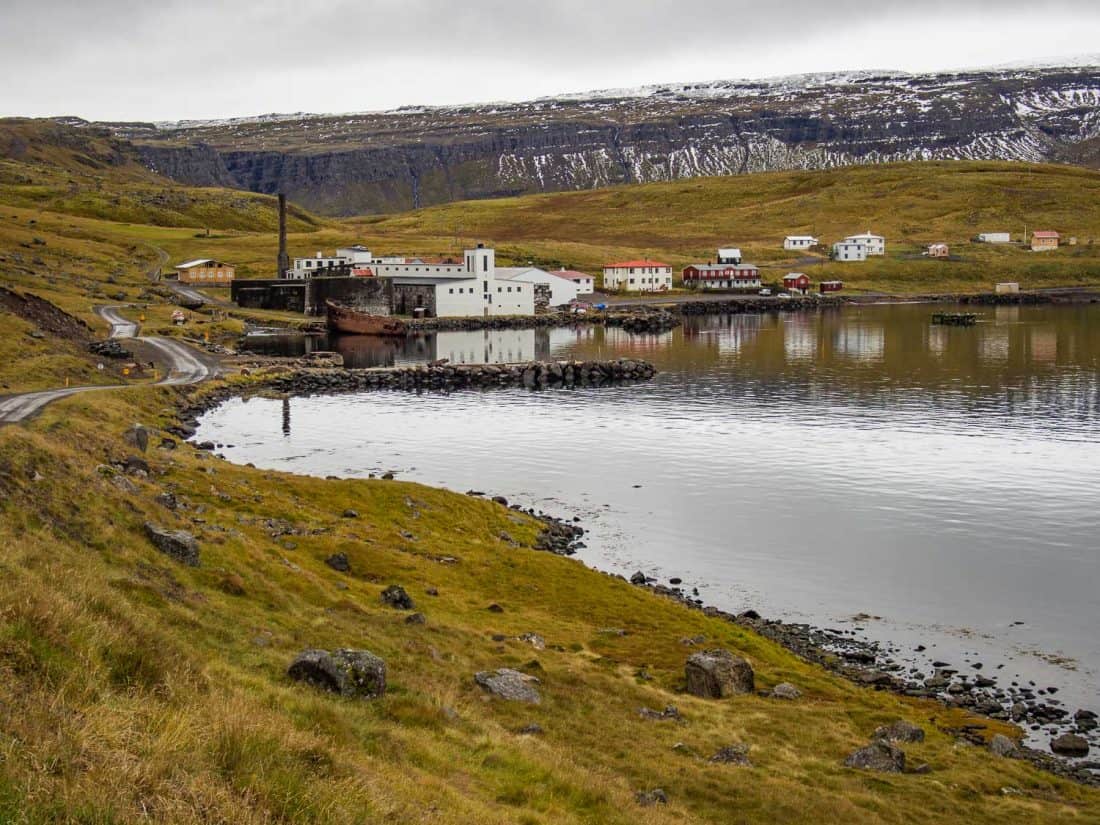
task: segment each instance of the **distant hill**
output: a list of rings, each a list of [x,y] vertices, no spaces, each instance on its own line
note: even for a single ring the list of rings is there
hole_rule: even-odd
[[[452,201],[772,170],[816,169],[907,160],[963,159],[1098,164],[1096,149],[1077,149],[1100,138],[1100,65],[998,69],[918,75],[892,72],[857,72],[805,75],[767,80],[679,84],[589,93],[518,103],[403,109],[391,112],[343,115],[276,115],[220,121],[108,125],[113,135],[133,142],[143,162],[156,172],[189,184],[225,186],[265,193],[284,191],[296,202],[324,214],[347,215],[398,211]]]

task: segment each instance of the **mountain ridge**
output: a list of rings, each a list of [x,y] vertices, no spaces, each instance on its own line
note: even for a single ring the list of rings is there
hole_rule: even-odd
[[[809,169],[908,160],[1000,160],[1094,164],[1095,152],[1075,152],[1075,146],[1100,138],[1100,66],[948,71],[931,74],[868,71],[819,73],[749,81],[715,81],[580,93],[517,103],[490,103],[339,115],[275,115],[170,125],[106,124],[115,136],[132,141],[148,168],[187,184],[232,186],[268,194],[282,191],[312,210],[337,215],[393,212],[453,201],[783,169]]]

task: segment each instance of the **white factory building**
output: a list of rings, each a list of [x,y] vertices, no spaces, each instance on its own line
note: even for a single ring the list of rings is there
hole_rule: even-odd
[[[373,264],[374,277],[391,278],[393,282],[394,312],[400,315],[422,315],[426,317],[481,317],[511,315],[534,315],[534,283],[498,278],[494,250],[480,246],[464,252],[464,263],[432,264]]]
[[[561,277],[556,273],[532,267],[505,268],[501,267],[496,270],[498,280],[535,284],[546,287],[549,293],[548,304],[551,308],[566,306],[577,299],[579,292],[578,286],[573,280]]]
[[[280,276],[289,279],[300,280],[328,274],[345,274],[351,269],[386,263],[403,263],[405,259],[397,257],[375,257],[368,248],[361,245],[338,248],[331,257],[319,249],[314,256],[293,258],[292,268]]]
[[[577,287],[578,295],[589,295],[595,292],[595,280],[594,276],[579,271],[562,268],[553,272],[553,274],[561,278],[567,279],[575,283]]]

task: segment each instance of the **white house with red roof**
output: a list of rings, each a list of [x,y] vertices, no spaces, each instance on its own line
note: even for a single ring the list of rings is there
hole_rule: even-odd
[[[562,268],[561,269],[552,271],[554,275],[571,281],[576,285],[577,289],[578,295],[585,295],[595,293],[595,281],[594,276],[579,271]]]
[[[605,290],[615,290],[653,292],[672,289],[672,267],[664,263],[645,259],[640,259],[607,264],[603,270],[603,286]]]

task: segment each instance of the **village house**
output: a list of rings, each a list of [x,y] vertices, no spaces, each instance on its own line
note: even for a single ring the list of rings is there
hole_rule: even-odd
[[[731,264],[736,265],[742,263],[742,254],[740,248],[719,248],[717,251],[717,258],[716,262],[719,264]]]
[[[1060,234],[1055,231],[1036,231],[1032,233],[1031,248],[1034,251],[1044,251],[1057,249],[1059,245]]]
[[[545,287],[544,291],[546,295],[547,307],[560,307],[565,306],[576,300],[579,293],[578,286],[573,280],[561,277],[555,272],[549,272],[538,268],[530,267],[509,268],[497,267],[495,277],[499,280],[533,284]]]
[[[979,233],[977,236],[977,241],[985,243],[1010,243],[1011,240],[1010,233],[1006,232],[988,232],[986,233]]]
[[[881,256],[885,255],[885,238],[882,236],[875,235],[868,231],[861,234],[845,237],[843,243],[861,243],[867,247],[867,256]]]
[[[753,289],[762,286],[758,267],[751,264],[743,264],[729,265],[720,263],[718,264],[702,264],[690,265],[683,270],[682,275],[684,286],[690,288],[715,289]]]
[[[867,244],[846,240],[835,242],[832,247],[832,258],[836,261],[866,261],[869,253]]]
[[[809,277],[803,273],[792,272],[784,276],[782,280],[783,288],[788,292],[794,294],[806,294],[810,289],[811,283]]]
[[[947,244],[943,243],[933,243],[927,247],[927,256],[931,258],[943,258],[945,259],[949,257],[949,248]]]
[[[554,274],[561,278],[565,278],[575,283],[577,287],[578,295],[589,295],[595,292],[595,277],[579,271],[562,268],[554,271]]]
[[[608,290],[641,291],[645,292],[664,291],[672,288],[672,271],[670,265],[650,260],[642,259],[608,264],[603,268],[603,287]]]
[[[784,250],[807,250],[819,243],[819,239],[812,236],[787,236],[784,240]]]
[[[174,267],[176,280],[182,283],[215,286],[224,286],[232,282],[235,276],[235,266],[212,259],[196,259],[181,264]]]
[[[820,282],[819,287],[820,294],[824,294],[832,292],[840,292],[843,288],[843,282],[839,280],[829,280]]]

